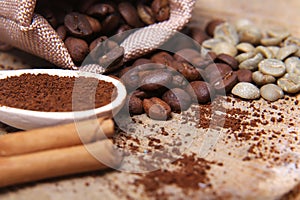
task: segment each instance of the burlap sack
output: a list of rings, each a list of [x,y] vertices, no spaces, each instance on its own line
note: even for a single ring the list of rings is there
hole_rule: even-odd
[[[4,42],[30,53],[41,57],[62,68],[76,68],[63,42],[46,20],[41,16],[35,13],[36,0],[0,0],[0,41]],[[134,33],[120,45],[125,48],[125,54],[124,59],[126,61],[149,52],[155,49],[173,35],[177,31],[181,29],[190,19],[195,0],[170,0],[171,12],[170,19],[166,21],[148,26]]]

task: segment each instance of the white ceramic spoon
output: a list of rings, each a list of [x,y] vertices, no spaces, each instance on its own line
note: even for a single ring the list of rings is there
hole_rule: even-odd
[[[121,82],[115,79],[108,76],[93,73],[78,71],[71,70],[51,69],[28,69],[24,70],[0,71],[0,79],[4,79],[8,77],[14,76],[18,76],[22,74],[28,73],[33,74],[45,74],[62,76],[77,77],[91,77],[110,82],[117,88],[117,96],[111,103],[101,107],[91,110],[71,112],[44,112],[27,110],[9,107],[0,105],[0,121],[17,128],[25,130],[60,124],[66,123],[70,123],[76,121],[98,117],[107,116],[111,116],[119,111],[124,104],[127,95],[125,87]]]

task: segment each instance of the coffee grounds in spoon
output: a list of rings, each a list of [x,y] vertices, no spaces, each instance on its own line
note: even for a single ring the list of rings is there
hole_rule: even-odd
[[[80,111],[97,108],[101,107],[110,103],[116,96],[116,88],[112,83],[88,77],[62,77],[54,75],[42,74],[35,75],[31,74],[23,74],[19,76],[15,76],[4,79],[0,79],[0,105],[5,106],[29,110],[51,112],[59,112]]]

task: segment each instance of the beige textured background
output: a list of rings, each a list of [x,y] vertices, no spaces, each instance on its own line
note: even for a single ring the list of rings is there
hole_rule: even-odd
[[[286,27],[294,34],[300,35],[300,0],[234,0],[197,0],[196,8],[194,12],[194,20],[200,21],[200,24],[206,23],[208,19],[218,17],[225,17],[228,19],[233,20],[237,18],[247,18],[253,20],[257,24],[258,24],[262,27],[267,27],[274,26],[274,24]]]

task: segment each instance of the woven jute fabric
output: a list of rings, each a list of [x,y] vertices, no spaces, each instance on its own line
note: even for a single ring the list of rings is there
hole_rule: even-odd
[[[47,21],[41,16],[34,13],[36,2],[35,0],[0,0],[0,41],[11,45],[25,51],[43,58],[60,67],[65,68],[76,69],[69,53],[63,42]],[[173,35],[177,31],[181,29],[189,21],[196,0],[170,0],[171,14],[170,19],[164,22],[154,24],[138,30],[128,37],[121,45],[125,50],[124,62],[145,54],[157,48]]]

